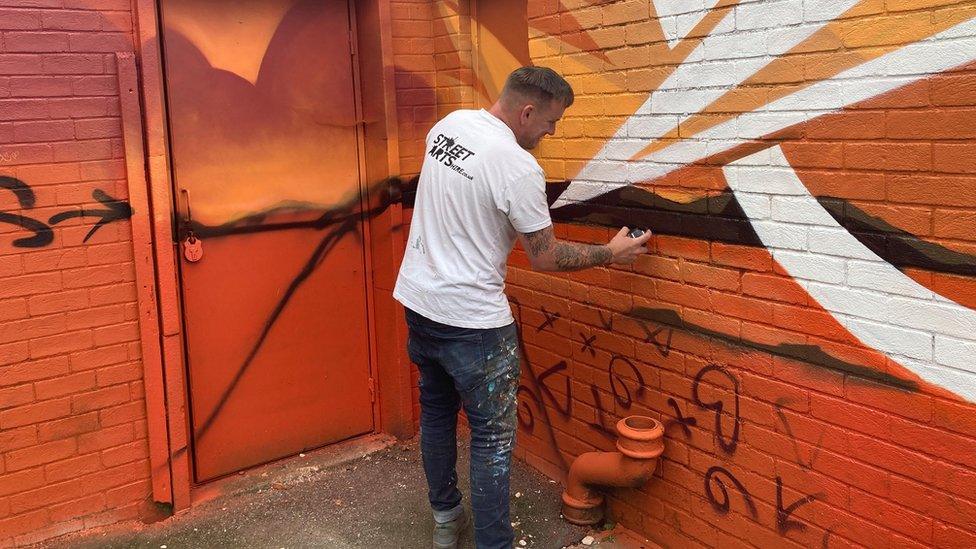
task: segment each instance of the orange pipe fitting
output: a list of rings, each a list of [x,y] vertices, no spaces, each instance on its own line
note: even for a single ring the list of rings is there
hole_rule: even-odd
[[[617,446],[618,452],[589,452],[578,456],[571,466],[566,488],[562,496],[562,514],[568,522],[579,525],[593,525],[602,521],[604,513],[604,496],[597,491],[597,487],[620,487],[637,488],[646,483],[653,475],[658,463],[658,458],[664,450],[664,428],[658,420],[644,416],[629,416],[616,423],[618,435]]]

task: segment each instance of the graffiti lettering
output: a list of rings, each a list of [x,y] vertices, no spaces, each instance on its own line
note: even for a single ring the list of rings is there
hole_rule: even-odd
[[[602,310],[598,310],[598,314],[603,328],[609,331],[613,331],[613,325],[614,320],[612,312],[607,318],[605,318]]]
[[[693,380],[692,395],[694,403],[702,408],[714,411],[715,415],[715,431],[716,441],[725,453],[731,455],[738,445],[741,419],[739,412],[739,384],[737,378],[722,366],[711,364],[701,369]],[[734,406],[732,414],[733,420],[733,430],[731,436],[727,438],[724,434],[722,422],[722,417],[725,405],[722,400],[703,402],[699,396],[702,379],[709,373],[715,371],[721,374],[732,383]]]
[[[729,512],[731,505],[731,500],[726,485],[718,475],[724,475],[734,486],[741,496],[753,520],[758,520],[758,512],[750,494],[741,482],[736,478],[727,470],[719,466],[713,466],[707,470],[704,479],[704,487],[706,495],[713,508],[719,514],[724,515]],[[721,495],[721,499],[717,499],[712,489],[713,484],[717,487]]]
[[[790,518],[793,513],[801,507],[824,496],[823,492],[805,496],[785,508],[783,506],[783,485],[781,477],[777,476],[776,481],[777,514],[776,512],[777,529],[780,535],[785,535],[792,530],[804,531],[806,527],[803,523]]]
[[[555,321],[559,319],[561,315],[557,312],[549,312],[543,305],[541,309],[545,318],[544,322],[538,327],[536,331],[538,333],[550,327],[554,327]]]
[[[824,431],[820,433],[816,447],[812,450],[808,461],[804,461],[800,454],[799,445],[794,435],[788,419],[781,409],[789,400],[785,398],[779,398],[774,404],[776,413],[792,443],[793,448],[797,463],[805,470],[811,469],[819,454],[821,449],[824,436]]]
[[[106,206],[106,209],[85,210],[85,209],[65,211],[54,215],[45,223],[24,215],[0,212],[0,222],[17,226],[33,233],[33,235],[16,239],[12,242],[13,246],[20,248],[38,248],[50,245],[53,241],[53,231],[51,226],[72,218],[93,216],[100,218],[82,241],[87,242],[101,227],[112,222],[131,218],[133,211],[128,202],[114,199],[100,189],[94,189],[91,196],[97,201]],[[37,201],[34,192],[27,184],[16,178],[8,176],[0,176],[0,188],[7,189],[15,195],[21,209],[32,209]]]
[[[658,342],[657,337],[661,332],[665,330],[665,327],[660,327],[653,331],[652,331],[647,327],[646,323],[640,322],[640,326],[644,330],[645,334],[644,342],[652,344],[659,351],[662,356],[667,357],[670,353],[673,329],[667,327],[666,338],[665,342]]]
[[[668,398],[667,403],[675,412],[676,419],[667,421],[665,424],[665,431],[674,425],[680,425],[683,432],[686,438],[691,439],[692,433],[689,426],[697,426],[697,419],[693,417],[685,417],[683,414],[674,398]]]
[[[585,352],[589,352],[591,356],[595,357],[596,353],[593,344],[598,336],[594,335],[587,337],[585,333],[580,332],[580,336],[583,342],[581,349],[581,351]]]
[[[571,413],[572,402],[571,393],[571,383],[568,377],[565,378],[565,383],[566,403],[564,407],[560,407],[556,398],[551,389],[544,383],[546,378],[556,373],[567,369],[567,364],[565,360],[560,362],[543,372],[538,378],[539,390],[555,405],[557,410],[564,416],[569,416]]]
[[[608,372],[609,373],[611,390],[615,399],[618,404],[625,409],[629,409],[633,403],[633,399],[624,378],[615,372],[614,368],[617,363],[622,362],[628,366],[633,374],[637,384],[635,391],[634,396],[639,397],[643,395],[645,391],[645,384],[643,376],[631,361],[624,357],[619,355],[614,355],[611,359]]]

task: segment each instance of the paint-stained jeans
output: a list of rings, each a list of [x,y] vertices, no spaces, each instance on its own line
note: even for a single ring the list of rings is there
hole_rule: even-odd
[[[517,393],[520,371],[518,340],[515,324],[495,329],[473,329],[453,327],[430,320],[408,309],[406,315],[409,332],[408,353],[420,370],[421,444],[424,466],[429,488],[429,498],[436,521],[445,522],[457,517],[461,510],[461,494],[457,488],[456,461],[457,454],[456,433],[458,411],[463,406],[471,428],[471,460],[470,464],[471,502],[474,518],[476,545],[478,549],[511,548],[514,540],[509,511],[510,466],[517,425]]]

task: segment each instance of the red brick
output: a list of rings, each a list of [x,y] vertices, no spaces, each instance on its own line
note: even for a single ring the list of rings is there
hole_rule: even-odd
[[[8,298],[12,297],[33,295],[54,292],[61,290],[61,273],[57,272],[52,272],[13,277],[4,279],[4,297]]]
[[[120,120],[116,118],[101,118],[97,119],[75,120],[75,132],[78,139],[96,139],[116,137],[120,137],[122,129]]]
[[[872,381],[865,380],[855,383],[848,383],[846,389],[846,397],[851,401],[883,410],[897,415],[927,422],[931,419],[934,407],[932,397],[923,394],[898,391]]]
[[[38,440],[36,426],[30,425],[25,427],[6,429],[0,430],[0,453],[5,453],[8,451],[26,447],[36,444]]]
[[[146,403],[142,400],[137,400],[114,407],[101,409],[99,415],[101,425],[106,427],[123,423],[136,421],[144,419],[146,415]]]
[[[54,157],[56,162],[87,161],[112,158],[111,140],[87,140],[85,141],[77,141],[57,144],[54,149]]]
[[[13,97],[54,97],[71,95],[71,79],[59,76],[18,76],[9,79],[10,89],[10,95]]]
[[[31,385],[27,384],[0,389],[0,409],[4,409],[23,405],[34,401],[34,392]]]
[[[3,370],[3,374],[0,378],[0,386],[12,385],[53,377],[67,373],[69,369],[68,357],[61,356],[42,360],[38,360],[5,366]]]
[[[94,388],[96,383],[96,375],[92,372],[81,372],[72,375],[39,382],[35,383],[35,388],[39,400],[42,400],[64,396]]]
[[[4,430],[36,423],[41,423],[69,415],[71,411],[69,398],[59,400],[51,400],[0,412],[0,429]]]
[[[976,109],[972,108],[960,109],[909,111],[894,110],[887,113],[886,122],[886,135],[891,138],[900,139],[963,139],[976,137]]]
[[[88,306],[88,291],[83,289],[35,296],[31,297],[28,301],[29,310],[32,315],[43,315],[83,309]]]
[[[86,494],[86,490],[82,483],[76,480],[72,481],[46,485],[38,489],[23,492],[13,495],[10,500],[12,512],[17,513],[50,506],[54,504],[78,498]]]
[[[904,534],[924,543],[931,543],[933,522],[931,517],[926,517],[890,502],[855,489],[851,489],[851,510],[855,513],[864,517],[880,525]]]
[[[35,10],[13,9],[0,8],[0,30],[37,30],[41,28],[41,13]]]
[[[709,296],[710,307],[715,313],[729,315],[758,323],[771,323],[773,318],[773,305],[765,301],[716,291],[710,291]]]
[[[14,135],[14,139],[18,142],[22,143],[71,140],[75,138],[74,124],[70,121],[54,120],[56,121],[28,121],[18,122],[13,125]]]
[[[73,439],[54,441],[23,449],[8,452],[5,459],[8,471],[16,471],[34,467],[67,458],[75,454],[76,443]]]
[[[101,24],[100,19],[101,14],[95,12],[50,10],[42,12],[43,16],[43,25],[45,29],[62,30],[77,30],[88,31],[99,30]]]
[[[116,325],[94,329],[94,339],[96,346],[105,346],[123,342],[138,340],[140,336],[138,322],[129,322]]]
[[[681,257],[687,259],[707,262],[710,258],[709,253],[709,246],[707,242],[685,238],[659,235],[654,237],[658,253],[670,256]]]
[[[124,424],[106,428],[99,430],[77,436],[78,453],[83,454],[98,451],[128,443],[133,440],[133,429],[131,424]]]
[[[105,265],[100,266],[69,270],[63,272],[64,288],[78,288],[113,284],[125,281],[126,274],[133,268],[131,265]]]
[[[46,509],[42,509],[32,512],[11,517],[0,521],[0,540],[36,530],[37,530],[49,524]]]
[[[31,358],[39,358],[52,355],[69,353],[75,351],[91,348],[93,340],[91,331],[87,331],[71,332],[62,334],[33,340],[29,342]]]
[[[43,56],[43,61],[44,73],[50,75],[65,75],[102,74],[104,72],[104,65],[101,56],[95,55],[67,54],[48,54]],[[70,117],[84,116],[84,113],[74,112]]]
[[[804,304],[808,302],[808,293],[794,280],[787,277],[767,274],[747,272],[742,274],[742,290],[744,294],[760,298],[797,304]]]
[[[29,356],[29,346],[27,342],[17,342],[4,345],[0,345],[0,366],[2,366],[19,362],[26,360]]]
[[[46,479],[49,484],[69,480],[80,478],[86,475],[97,472],[103,469],[99,453],[94,453],[60,461],[46,465],[44,469]]]
[[[63,332],[65,328],[64,318],[63,315],[50,315],[39,317],[33,317],[21,320],[4,322],[0,329],[0,341],[5,342],[45,337]]]
[[[82,413],[108,407],[119,404],[129,400],[130,396],[128,387],[123,385],[106,388],[83,394],[73,396],[71,400],[71,408],[74,413]]]
[[[109,114],[109,102],[112,98],[98,97],[87,97],[79,98],[69,97],[67,98],[56,98],[48,99],[44,101],[48,108],[52,118],[62,118],[91,117],[104,116]]]
[[[142,459],[148,458],[149,453],[147,441],[144,438],[133,442],[105,450],[101,454],[101,459],[105,466],[110,467]]]
[[[45,442],[71,437],[97,429],[99,424],[97,411],[91,413],[73,416],[60,420],[50,421],[43,423],[38,426],[38,440]]]
[[[142,379],[142,365],[137,362],[130,363],[107,367],[97,371],[98,381],[98,386],[108,386]]]
[[[66,316],[67,330],[78,330],[88,328],[92,328],[121,323],[125,320],[125,310],[123,305],[109,305],[111,306],[92,308],[69,312]]]
[[[684,282],[703,286],[711,288],[736,292],[740,286],[740,277],[741,273],[739,271],[684,261],[681,265],[681,274]]]
[[[772,258],[767,250],[760,248],[754,248],[743,246],[728,245],[715,242],[711,244],[711,261],[716,264],[756,271],[766,272],[772,270]]]
[[[75,371],[102,367],[123,362],[127,360],[128,356],[125,345],[115,345],[108,347],[104,347],[72,354],[71,359],[71,368]]]
[[[9,52],[61,52],[68,51],[68,37],[65,33],[47,32],[5,32],[4,41],[5,50]]]
[[[50,520],[54,522],[63,522],[75,518],[96,513],[105,509],[106,505],[106,496],[103,494],[96,494],[73,501],[49,507]]]

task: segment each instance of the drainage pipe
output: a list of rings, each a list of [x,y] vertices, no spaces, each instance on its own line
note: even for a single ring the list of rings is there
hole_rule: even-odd
[[[616,425],[618,435],[617,446],[618,452],[589,452],[578,456],[571,466],[565,491],[562,496],[562,514],[568,522],[579,525],[593,525],[602,521],[604,513],[604,496],[597,491],[597,487],[618,487],[637,488],[646,483],[653,475],[660,455],[664,449],[663,435],[664,431],[662,424],[653,418],[635,415],[621,419]]]

